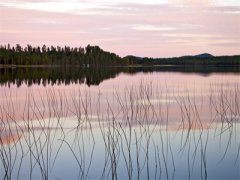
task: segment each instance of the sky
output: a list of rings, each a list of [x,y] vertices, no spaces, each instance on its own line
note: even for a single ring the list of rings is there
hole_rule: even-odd
[[[40,1],[34,0],[0,0],[0,44],[4,45],[10,43],[11,45],[20,44],[23,46],[29,44],[42,46],[42,44],[77,47],[83,47],[89,44],[94,45],[98,45],[105,50],[113,52],[121,56],[132,55],[152,57],[171,57],[204,53],[210,53],[214,55],[231,55],[240,54],[240,0],[191,0],[104,0],[44,0]]]

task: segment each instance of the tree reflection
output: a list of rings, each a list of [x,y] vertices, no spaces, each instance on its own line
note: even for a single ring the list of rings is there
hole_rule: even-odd
[[[5,86],[16,85],[19,87],[23,84],[25,84],[28,86],[35,84],[46,86],[47,85],[58,85],[65,84],[63,85],[78,84],[85,84],[89,86],[94,85],[98,85],[105,80],[116,77],[119,73],[135,74],[141,72],[145,73],[160,72],[172,72],[193,73],[197,73],[206,76],[212,73],[224,72],[225,73],[239,73],[240,69],[237,67],[203,67],[169,66],[147,67],[120,67],[106,67],[90,68],[86,67],[82,68],[78,67],[38,67],[6,68],[0,68],[0,84]]]

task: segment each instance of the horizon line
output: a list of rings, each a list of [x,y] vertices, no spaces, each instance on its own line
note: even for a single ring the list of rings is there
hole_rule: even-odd
[[[193,56],[197,56],[207,54],[214,57],[223,57],[236,56],[240,56],[240,54],[222,55],[217,55],[207,52],[203,52],[195,54],[186,54],[178,56],[173,56],[163,57],[157,56],[159,57],[142,56],[133,54],[129,54],[124,56],[120,56],[120,55],[112,51],[106,50],[99,45],[93,45],[89,43],[88,45],[84,46],[75,46],[63,45],[65,46],[57,45],[47,45],[44,43],[40,45],[35,45],[29,44],[23,45],[19,43],[17,43],[13,45],[9,43],[5,44],[0,44],[0,48],[4,47],[6,48],[11,47],[9,48],[15,47],[20,44],[21,48],[25,48],[29,45],[33,47],[34,48],[38,48],[38,47],[42,48],[45,44],[46,48],[51,48],[51,46],[55,48],[59,47],[62,48],[69,47],[71,49],[80,48],[84,48],[84,49],[88,46],[94,47],[95,46],[99,47],[102,50],[106,52],[113,53],[120,57],[120,58],[124,58],[130,56],[136,57],[139,58],[146,58],[159,59],[176,58],[189,57]],[[40,48],[41,52],[43,51]]]

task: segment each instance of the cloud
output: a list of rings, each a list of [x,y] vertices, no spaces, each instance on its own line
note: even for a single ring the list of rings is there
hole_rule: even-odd
[[[5,7],[10,7],[29,10],[34,10],[48,12],[67,13],[73,13],[79,11],[85,11],[91,9],[97,9],[106,8],[108,7],[102,4],[84,3],[73,2],[61,1],[59,2],[52,1],[48,2],[20,2],[16,3],[8,2],[4,2],[0,3],[0,5],[1,5]]]
[[[240,1],[238,0],[227,0],[229,1],[223,0],[169,0],[169,1],[171,4],[187,6],[199,6],[197,7],[201,6],[203,7],[212,6],[240,6]]]
[[[152,25],[144,24],[146,25],[137,25],[133,27],[134,30],[143,31],[171,31],[176,29],[173,27],[160,26]]]
[[[226,42],[224,43],[215,43],[211,44],[211,46],[222,47],[226,47],[224,48],[228,47],[226,48],[233,47],[240,47],[240,43],[238,42]]]
[[[239,15],[240,7],[236,6],[226,6],[212,5],[210,0],[208,4],[202,5],[197,1],[194,6],[188,1],[158,1],[155,5],[153,1],[148,2],[132,0],[130,1],[118,1],[110,2],[110,0],[100,1],[52,1],[48,2],[28,1],[0,1],[1,7],[1,16],[0,43],[24,44],[28,43],[35,44],[61,45],[82,46],[89,44],[96,44],[107,50],[112,51],[123,56],[130,54],[134,54],[144,56],[152,56],[156,57],[160,56],[177,56],[186,54],[194,54],[201,51],[208,52],[215,54],[235,54],[239,53],[239,47],[226,44],[228,48],[224,48],[224,43],[229,42],[236,45],[239,40]],[[221,44],[221,46],[213,46],[213,44]]]

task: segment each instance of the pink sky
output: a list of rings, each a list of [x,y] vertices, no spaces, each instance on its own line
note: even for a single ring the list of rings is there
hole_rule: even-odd
[[[240,54],[240,2],[236,0],[225,1],[221,0],[194,1],[194,3],[189,0],[151,0],[147,1],[139,0],[115,0],[114,2],[109,0],[79,0],[59,0],[44,1],[26,0],[1,0],[0,5],[0,44],[5,44],[9,43],[13,45],[19,43],[23,46],[27,44],[40,45],[58,45],[62,46],[67,45],[75,47],[84,46],[88,44],[97,45],[106,50],[117,53],[121,56],[132,54],[140,56],[159,57],[168,57],[195,54],[203,53],[207,52],[216,55],[227,55]]]

